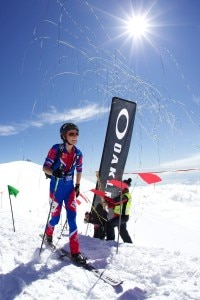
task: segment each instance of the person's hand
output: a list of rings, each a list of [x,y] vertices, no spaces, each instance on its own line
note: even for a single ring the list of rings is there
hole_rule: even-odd
[[[109,203],[110,202],[112,201],[112,198],[105,196],[104,195],[104,200]]]
[[[59,168],[55,170],[52,172],[52,175],[58,178],[62,178],[64,174],[63,175],[63,171]]]
[[[104,197],[105,206],[106,204],[108,208],[114,208],[115,207],[115,203],[114,203],[112,198],[105,196]]]
[[[76,184],[74,190],[75,188],[76,199],[79,195],[80,193],[80,184]]]
[[[102,202],[101,202],[103,209],[107,209],[108,207],[108,202],[104,201]]]
[[[88,212],[85,213],[84,223],[89,223],[90,221],[90,213]]]

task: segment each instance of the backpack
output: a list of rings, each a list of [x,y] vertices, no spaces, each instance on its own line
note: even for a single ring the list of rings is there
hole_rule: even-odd
[[[56,157],[53,164],[52,165],[52,169],[54,166],[57,162],[61,156],[64,148],[63,144],[59,144],[59,148],[57,153],[56,156]],[[46,173],[45,172],[46,178],[47,179],[51,179],[51,175],[49,175]]]

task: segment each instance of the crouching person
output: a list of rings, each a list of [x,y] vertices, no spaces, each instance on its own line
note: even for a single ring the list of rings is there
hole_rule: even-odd
[[[103,203],[98,203],[100,204],[97,204],[96,208],[92,207],[91,212],[86,212],[85,215],[84,222],[86,223],[90,223],[94,225],[94,233],[93,237],[95,238],[104,239],[106,234],[105,228],[106,226],[108,212],[105,210],[103,205],[101,204]]]

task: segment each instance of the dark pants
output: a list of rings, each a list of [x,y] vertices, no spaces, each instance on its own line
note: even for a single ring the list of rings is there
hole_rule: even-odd
[[[105,234],[106,236],[105,231],[105,225],[95,224],[94,227],[94,233],[93,237],[96,238],[103,239],[101,240],[105,239]]]
[[[107,220],[106,226],[106,230],[107,240],[115,240],[115,227],[118,227],[119,231],[119,233],[123,241],[123,242],[128,243],[132,243],[132,241],[130,236],[127,230],[127,223],[129,219],[129,216],[125,215],[127,216],[121,216],[121,224],[119,229],[119,216],[115,217],[108,221]]]
[[[87,222],[94,224],[94,238],[104,239],[105,237],[105,225],[107,221],[107,214],[108,214],[106,210],[105,211],[101,203],[99,203],[94,210],[93,208],[92,211],[90,214],[89,221]]]

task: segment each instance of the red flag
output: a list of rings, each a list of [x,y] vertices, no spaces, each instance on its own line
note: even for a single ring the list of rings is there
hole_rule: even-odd
[[[109,180],[108,179],[108,183],[110,183],[115,186],[121,189],[128,188],[128,185],[125,183],[124,182],[113,179]]]
[[[104,197],[105,196],[105,192],[101,190],[93,189],[89,190],[91,191],[95,194],[101,197]]]
[[[76,199],[76,202],[79,206],[81,203],[82,202],[78,199]]]
[[[88,203],[89,201],[84,195],[80,193],[79,197],[82,197],[85,201],[86,202]]]
[[[107,196],[106,194],[107,193],[101,190],[93,189],[89,190],[91,191],[95,194],[99,196],[104,198],[105,196],[105,200],[111,202],[113,202],[113,199]]]
[[[162,179],[158,176],[152,173],[138,173],[138,174],[143,180],[149,184],[156,183],[162,181]]]

